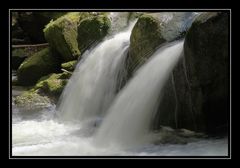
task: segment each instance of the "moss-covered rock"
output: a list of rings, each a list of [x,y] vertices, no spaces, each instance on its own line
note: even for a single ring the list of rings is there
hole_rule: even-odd
[[[14,49],[12,52],[11,62],[12,68],[12,69],[17,70],[18,68],[21,64],[27,57],[27,53],[26,53],[25,49]]]
[[[64,61],[69,61],[73,60],[78,59],[85,49],[89,47],[94,42],[96,42],[105,36],[110,25],[110,21],[105,14],[100,14],[92,12],[71,12],[54,21],[49,23],[44,30],[45,38],[49,42],[50,46],[56,50],[62,57]]]
[[[49,96],[51,97],[52,96],[56,97],[60,96],[60,95],[64,88],[67,83],[69,76],[70,78],[69,74],[65,73],[55,74],[56,73],[50,74],[41,78],[34,87],[33,90],[34,90]]]
[[[60,64],[59,60],[49,48],[46,48],[36,53],[32,56],[26,59],[20,66],[17,71],[17,75],[19,84],[22,85],[27,86],[34,85],[37,81],[39,79],[43,76],[48,74],[54,72],[58,71],[60,68]]]
[[[49,23],[44,30],[44,34],[46,39],[49,43],[51,47],[57,51],[62,56],[63,60],[68,61],[70,61],[76,59],[80,56],[80,50],[78,49],[77,34],[77,27],[80,21],[84,18],[89,16],[89,12],[71,12],[61,17],[56,20]]]
[[[198,120],[201,117],[196,124],[203,123],[204,127],[202,129],[210,133],[222,131],[227,129],[229,112],[229,38],[229,14],[226,12],[208,12],[200,15],[193,23],[186,35],[184,46],[184,50],[188,80],[190,87],[193,111]]]
[[[44,108],[49,106],[51,102],[51,101],[47,96],[43,96],[37,93],[37,91],[31,90],[27,91],[25,91],[25,92],[18,96],[14,99],[14,104],[19,107],[22,107],[27,110],[34,109]]]
[[[160,22],[155,18],[149,15],[145,14],[140,17],[139,18],[132,31],[131,37],[130,38],[130,42],[129,55],[131,62],[129,66],[130,70],[131,71],[135,69],[136,67],[141,65],[152,53],[156,50],[158,46],[166,41],[163,37],[162,32],[162,28]]]
[[[111,23],[108,17],[104,15],[99,15],[97,16],[92,16],[85,19],[81,21],[78,27],[78,35],[77,39],[78,43],[78,46],[81,52],[84,52],[88,47],[102,39],[102,38],[106,36],[110,27]]]
[[[73,60],[73,61],[66,62],[61,64],[61,67],[66,70],[69,71],[73,71],[75,68],[77,64],[77,60]]]
[[[44,26],[50,22],[52,20],[54,20],[66,13],[67,12],[41,12],[36,11],[32,12],[18,12],[18,14],[17,21],[24,32],[30,39],[32,42],[37,43],[45,42],[45,40],[43,32]]]

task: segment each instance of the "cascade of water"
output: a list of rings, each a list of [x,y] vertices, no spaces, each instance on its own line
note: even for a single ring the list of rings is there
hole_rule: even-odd
[[[73,74],[63,92],[61,96],[60,101],[57,108],[59,117],[64,120],[75,120],[80,121],[94,117],[98,117],[104,113],[113,99],[115,95],[117,85],[119,78],[119,74],[124,65],[124,61],[126,57],[126,50],[128,49],[131,30],[133,26],[133,24],[125,31],[117,34],[111,38],[106,40],[97,46],[93,49],[85,53],[82,60],[78,64]]]
[[[170,46],[166,46],[157,50],[150,60],[141,67],[134,75],[134,76],[122,90],[117,96],[109,109],[108,114],[105,118],[96,135],[95,136],[95,142],[97,146],[103,146],[106,144],[116,143],[120,145],[127,146],[133,146],[138,143],[142,143],[148,140],[149,128],[152,118],[155,114],[161,94],[161,90],[178,60],[181,54],[183,46],[183,40],[174,44],[170,44]]]

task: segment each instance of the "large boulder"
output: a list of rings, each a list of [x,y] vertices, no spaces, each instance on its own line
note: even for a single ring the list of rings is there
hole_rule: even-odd
[[[66,13],[67,12],[39,12],[35,11],[33,12],[18,12],[17,18],[17,22],[25,34],[26,35],[28,36],[33,43],[40,43],[45,42],[45,40],[43,32],[44,26],[50,22],[52,20],[54,20]]]
[[[229,14],[226,12],[208,12],[200,15],[193,23],[186,36],[184,46],[184,50],[187,72],[187,77],[189,82],[192,102],[192,108],[195,115],[201,117],[204,124],[203,130],[212,133],[222,132],[228,128],[229,116],[230,111],[229,106],[229,35]]]
[[[187,33],[186,35],[184,47],[184,54],[179,61],[168,80],[164,89],[161,101],[159,103],[159,108],[153,127],[155,129],[159,129],[163,124],[175,128],[184,128],[200,132],[204,132],[211,135],[227,133],[229,118],[229,72],[228,68],[229,62],[228,43],[229,35],[229,31],[228,27],[229,17],[227,13],[212,13],[204,13],[198,16]]]
[[[61,17],[56,20],[51,22],[45,27],[44,32],[45,37],[48,42],[52,48],[56,50],[61,56],[63,60],[68,61],[76,59],[80,56],[80,52],[78,48],[77,35],[77,26],[80,21],[82,17],[87,17],[88,13],[75,12],[71,12]]]
[[[103,15],[97,15],[99,16],[95,16],[89,17],[81,21],[78,27],[78,34],[77,39],[78,43],[78,47],[81,52],[84,52],[88,47],[97,42],[107,35],[109,29],[111,24],[110,20],[107,16]]]
[[[145,14],[140,17],[134,26],[134,27],[131,34],[130,40],[129,57],[128,56],[129,62],[129,73],[130,73],[139,66],[143,64],[147,58],[148,58],[155,52],[159,45],[165,42],[166,41],[163,37],[162,32],[162,28],[160,23],[159,20],[152,16]]]
[[[17,71],[18,83],[21,85],[27,86],[34,85],[37,81],[39,79],[43,76],[53,72],[55,72],[59,71],[60,67],[60,65],[59,58],[48,48],[46,48],[36,53],[32,56],[26,59],[20,66]]]
[[[95,42],[99,41],[101,39],[105,36],[110,25],[109,19],[104,15],[87,12],[71,12],[54,21],[49,23],[44,30],[45,38],[49,42],[50,46],[58,52],[62,57],[65,62],[78,59],[83,52]]]
[[[140,14],[139,12],[138,16],[141,15],[134,26],[130,39],[130,44],[128,62],[129,71],[130,75],[134,71],[140,66],[155,52],[157,48],[159,48],[161,44],[183,38],[186,32],[191,25],[194,19],[199,13],[187,12],[149,12],[151,13]]]

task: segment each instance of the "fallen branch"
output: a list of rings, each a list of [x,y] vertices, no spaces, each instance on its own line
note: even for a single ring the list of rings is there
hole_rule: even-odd
[[[12,48],[20,48],[33,47],[40,47],[49,46],[49,44],[48,43],[44,43],[42,44],[36,44],[30,45],[32,44],[27,45],[29,44],[23,45],[12,45]]]
[[[72,72],[66,70],[62,68],[61,70],[64,72],[68,73],[72,75]]]

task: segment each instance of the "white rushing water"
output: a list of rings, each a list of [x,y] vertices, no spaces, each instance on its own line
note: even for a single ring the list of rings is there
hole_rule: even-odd
[[[136,148],[128,149],[123,149],[116,146],[109,146],[105,148],[96,148],[92,143],[93,137],[86,134],[91,131],[90,127],[86,130],[82,128],[81,124],[70,124],[62,123],[53,118],[49,117],[49,113],[53,113],[53,111],[43,111],[39,117],[35,119],[25,119],[21,118],[16,121],[13,121],[12,130],[12,143],[13,141],[12,152],[13,156],[113,156],[182,156],[226,156],[228,151],[228,143],[227,138],[221,139],[200,139],[197,141],[189,143],[185,145],[177,144],[169,144],[159,145],[147,144]]]
[[[98,117],[102,115],[107,109],[113,99],[115,95],[117,83],[119,79],[119,74],[123,68],[124,63],[126,56],[126,52],[128,48],[130,35],[133,24],[126,31],[118,34],[96,46],[93,50],[84,54],[83,59],[77,66],[72,76],[64,90],[61,96],[60,103],[58,108],[60,118],[64,120],[73,120],[82,121],[94,117]]]
[[[161,91],[172,70],[177,62],[181,54],[183,47],[183,40],[171,46],[162,48],[156,51],[154,55],[138,70],[134,76],[128,83],[121,91],[116,98],[109,110],[108,114],[100,127],[98,132],[96,136],[96,142],[98,146],[105,145],[109,145],[109,143],[116,143],[127,147],[136,145],[139,143],[144,143],[145,141],[149,141],[148,137],[149,133],[149,128],[152,118],[157,110],[159,99],[161,95]]]

